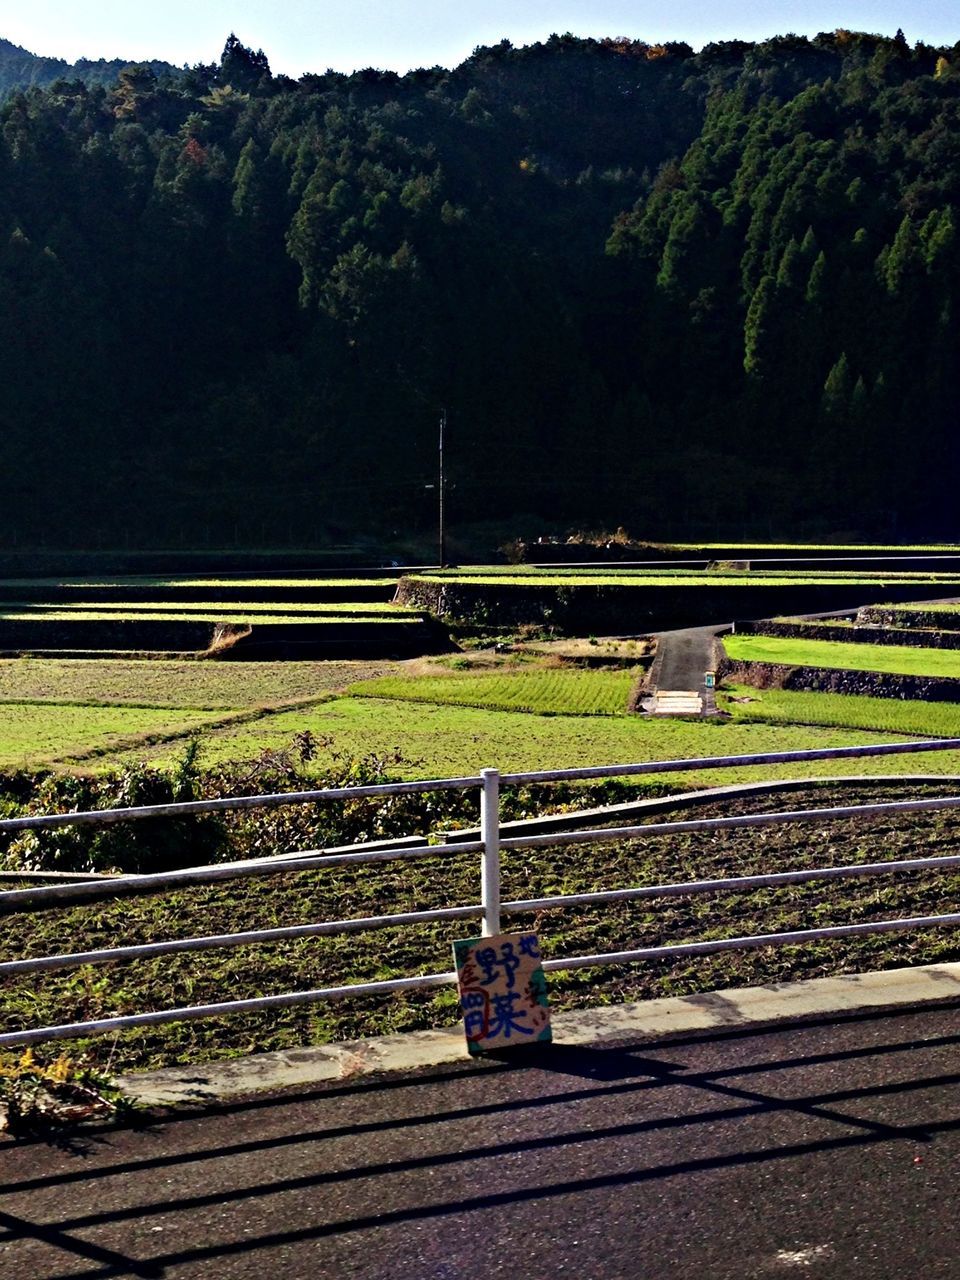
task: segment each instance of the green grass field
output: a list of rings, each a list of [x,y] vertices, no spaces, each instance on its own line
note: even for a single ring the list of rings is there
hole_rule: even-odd
[[[377,676],[394,669],[390,662],[280,662],[228,664],[175,661],[19,659],[0,660],[0,770],[35,769],[46,767],[101,769],[138,759],[171,759],[182,750],[183,739],[196,734],[215,742],[218,725],[235,727],[238,720],[253,724],[277,707],[317,702],[359,678]],[[258,755],[259,747],[253,746],[249,755]]]
[[[551,716],[426,703],[337,696],[323,703],[269,715],[252,722],[228,726],[204,736],[203,758],[209,762],[249,759],[263,749],[287,748],[294,735],[308,729],[318,740],[330,739],[329,750],[359,756],[370,753],[389,760],[399,752],[402,758],[390,772],[404,778],[471,775],[486,767],[523,771],[665,759],[769,752],[850,745],[889,740],[889,734],[818,726],[647,718],[640,716]],[[925,754],[921,764],[907,756],[885,760],[825,761],[802,765],[748,766],[656,777],[679,789],[772,777],[827,776],[849,773],[960,773],[960,752]],[[169,745],[112,755],[111,760],[171,759],[175,752]],[[320,749],[313,766],[320,771],[330,762],[326,749]]]
[[[156,743],[197,733],[226,718],[223,712],[134,707],[80,706],[6,703],[2,708],[2,732],[0,736],[0,769],[41,768],[62,760],[69,761],[100,756],[109,757],[131,750],[143,751]]]
[[[440,675],[431,664],[417,677],[409,665],[389,662],[219,663],[17,659],[0,661],[0,768],[104,769],[135,761],[170,762],[181,752],[184,737],[199,731],[205,762],[237,761],[287,747],[296,733],[308,730],[323,744],[313,766],[323,771],[336,753],[402,758],[393,771],[407,778],[475,773],[487,765],[515,771],[847,745],[885,739],[889,734],[932,732],[936,707],[890,702],[885,721],[874,714],[838,723],[823,711],[802,716],[808,723],[788,724],[789,714],[760,718],[742,703],[733,722],[659,719],[623,714],[633,678],[630,672],[544,668]],[[767,776],[795,777],[796,765],[675,775],[670,782],[679,788]],[[894,760],[850,762],[849,768],[827,762],[805,767],[821,776],[845,772],[916,772],[917,760],[900,756]],[[953,752],[923,758],[922,771],[960,773],[960,758]],[[363,696],[345,696],[354,685]],[[843,703],[880,701],[843,698]]]
[[[394,671],[396,663],[361,661],[255,662],[241,664],[177,660],[158,662],[141,660],[16,658],[0,660],[0,703],[78,704],[92,706],[128,706],[209,710],[272,706],[318,698],[358,680]]]
[[[354,696],[532,713],[539,715],[626,715],[628,701],[639,674],[628,671],[536,669],[530,671],[498,672],[411,677],[392,676],[352,685],[347,692]]]
[[[775,724],[804,724],[853,729],[862,729],[920,737],[960,737],[960,707],[950,703],[934,703],[852,695],[781,690],[760,690],[736,684],[719,691],[717,697],[718,706],[731,715],[735,722],[761,722]]]
[[[723,637],[724,648],[731,659],[783,665],[866,671],[921,676],[960,678],[960,651],[826,641],[747,635],[733,635]]]

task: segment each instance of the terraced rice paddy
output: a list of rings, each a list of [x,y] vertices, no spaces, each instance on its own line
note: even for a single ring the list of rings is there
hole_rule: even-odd
[[[478,673],[467,675],[453,674],[407,678],[392,676],[352,685],[348,691],[351,696],[431,703],[438,705],[463,706],[546,715],[625,715],[639,673],[627,671],[593,671],[553,669],[548,670]]]
[[[277,706],[319,699],[362,678],[393,670],[392,664],[356,662],[261,662],[239,665],[223,663],[176,660],[157,662],[139,660],[67,659],[0,659],[0,704],[127,706],[172,709],[211,710]]]
[[[744,685],[730,685],[717,693],[718,706],[736,722],[763,722],[768,724],[829,726],[847,729],[861,729],[923,738],[960,736],[960,708],[950,703],[936,703],[867,696],[771,689],[760,690]]]
[[[142,611],[128,608],[113,610],[78,606],[73,610],[53,609],[39,609],[24,611],[0,611],[0,622],[59,623],[73,624],[86,622],[131,623],[166,623],[173,622],[255,624],[288,624],[293,621],[300,625],[329,625],[335,623],[361,623],[365,625],[417,623],[422,619],[417,612],[399,610],[395,614],[373,609],[364,612],[362,606],[352,606],[339,612],[288,608],[277,609],[269,607],[257,612],[256,607],[240,606],[218,608],[209,605],[201,609],[159,607]]]
[[[281,750],[290,746],[293,736],[306,730],[323,744],[311,767],[321,771],[330,764],[330,749],[355,756],[370,754],[393,761],[389,772],[400,778],[413,778],[472,775],[491,765],[510,772],[652,760],[757,753],[864,744],[891,739],[893,735],[824,726],[702,720],[653,720],[639,716],[549,715],[430,703],[336,696],[321,704],[276,713],[204,734],[202,758],[209,763],[249,759],[264,749]],[[772,777],[796,778],[796,764],[707,770],[682,775],[656,775],[654,781],[679,789]],[[802,766],[811,777],[841,774],[908,774],[918,772],[917,759],[906,756],[884,760],[824,761]],[[960,751],[923,756],[921,772],[960,774]],[[169,760],[177,753],[169,746],[112,755],[113,762],[138,759]]]
[[[148,759],[174,759],[189,736],[212,742],[218,733],[244,723],[254,738],[256,724],[278,709],[316,705],[357,678],[380,675],[391,669],[389,663],[288,662],[243,664],[27,658],[0,660],[0,769],[33,769],[46,767],[108,769],[120,762]],[[260,748],[254,745],[248,755],[258,756]]]
[[[730,659],[783,665],[866,671],[919,676],[960,678],[960,651],[889,645],[885,646],[866,644],[748,635],[730,635],[723,638],[724,647]]]
[[[916,735],[916,725],[894,721],[879,735],[874,717],[863,724],[782,723],[744,713],[728,724],[718,720],[654,722],[625,712],[632,676],[621,671],[537,670],[515,674],[415,674],[408,665],[385,662],[297,662],[237,664],[96,660],[15,659],[0,662],[0,769],[52,767],[61,770],[101,771],[132,762],[173,763],[187,738],[199,733],[202,762],[251,760],[265,750],[285,750],[296,735],[308,730],[319,746],[311,767],[319,773],[330,766],[334,754],[397,759],[390,772],[406,778],[471,774],[488,765],[520,770],[795,749],[875,741],[896,732]],[[766,776],[795,777],[789,766],[685,774],[680,785],[693,786]],[[916,761],[904,757],[881,762],[850,762],[850,772],[915,772]],[[923,770],[960,773],[960,754],[924,757]],[[822,775],[844,771],[827,763],[809,769]],[[415,697],[420,680],[433,702]]]
[[[558,667],[556,658],[487,654],[456,658],[458,670],[439,662],[252,662],[14,659],[0,661],[0,769],[102,770],[144,761],[167,766],[181,756],[188,737],[199,736],[201,764],[252,760],[265,751],[283,752],[297,735],[310,732],[318,750],[308,767],[321,775],[336,758],[378,756],[396,777],[468,776],[491,764],[507,771],[797,750],[958,733],[956,707],[888,699],[733,688],[717,692],[723,717],[700,720],[653,719],[627,712],[638,670]],[[95,1017],[193,1001],[276,991],[435,969],[448,964],[450,928],[439,925],[385,932],[368,948],[352,936],[328,938],[161,959],[0,983],[0,1027],[74,1018]],[[477,860],[445,855],[416,864],[297,875],[117,904],[102,904],[8,919],[6,954],[29,955],[92,945],[107,932],[117,943],[252,928],[476,898]],[[571,850],[560,846],[504,856],[505,895],[519,897],[823,863],[955,848],[957,817],[947,811],[899,823],[853,823],[615,843]],[[536,926],[552,954],[619,948],[633,939],[668,941],[850,921],[938,909],[960,881],[918,877],[710,899],[540,914]],[[865,939],[785,951],[739,954],[559,977],[550,985],[557,1008],[953,957],[956,933],[930,931],[919,936]],[[123,1035],[113,1047],[114,1065],[156,1065],[439,1024],[455,1018],[454,993],[444,990],[153,1029]],[[153,590],[141,598],[61,600],[0,609],[0,621],[46,616],[53,623],[178,622],[330,627],[346,622],[372,628],[408,615],[379,602],[271,600],[170,600]],[[921,755],[650,774],[635,789],[677,790],[769,778],[960,774],[960,751]],[[742,636],[731,639],[767,661],[855,668],[960,675],[960,652]],[[834,794],[811,791],[790,804],[827,805]],[[906,785],[888,781],[886,799]]]
[[[406,776],[478,769],[492,763],[518,769],[821,745],[841,733],[950,733],[950,711],[938,706],[812,695],[824,702],[789,702],[808,695],[764,694],[762,702],[726,703],[734,722],[652,725],[626,711],[639,670],[559,668],[543,662],[467,672],[345,662],[252,662],[248,663],[87,661],[75,658],[64,662],[25,659],[0,663],[0,766],[104,767],[133,759],[170,760],[187,734],[202,733],[206,760],[248,759],[266,748],[282,747],[304,728],[342,753],[401,755]],[[422,615],[381,601],[286,599],[287,590],[394,584],[394,579],[168,577],[136,579],[98,578],[59,580],[56,586],[84,592],[65,601],[33,600],[0,606],[0,624],[43,620],[53,627],[187,624],[303,628],[320,635],[339,625],[356,626],[369,635],[388,622],[413,630]],[[960,653],[732,636],[730,650],[758,660],[960,676]],[[783,575],[730,574],[545,572],[507,566],[444,574],[444,580],[530,581],[656,583],[660,585],[777,582]],[[215,594],[228,587],[271,590],[273,600],[221,601]],[[126,584],[124,598],[99,600],[85,592],[117,590]],[[198,593],[191,600],[167,601],[165,593],[178,588]],[[29,709],[44,706],[42,718]]]
[[[338,657],[359,653],[384,654],[434,651],[443,638],[419,610],[392,604],[395,579],[342,580],[297,578],[271,581],[255,579],[103,579],[47,581],[21,579],[0,584],[0,653],[114,653],[118,652],[218,654],[247,659]]]

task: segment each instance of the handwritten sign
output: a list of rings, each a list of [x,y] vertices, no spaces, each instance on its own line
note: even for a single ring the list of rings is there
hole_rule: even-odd
[[[537,937],[531,932],[455,941],[453,947],[467,1044],[470,1054],[552,1040],[546,984]]]

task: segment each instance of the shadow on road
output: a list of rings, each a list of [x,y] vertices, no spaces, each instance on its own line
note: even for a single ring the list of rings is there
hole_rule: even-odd
[[[687,1038],[652,1052],[649,1044],[606,1049],[560,1045],[491,1065],[320,1090],[312,1094],[249,1101],[201,1115],[158,1117],[149,1130],[99,1133],[82,1156],[28,1144],[0,1147],[0,1168],[21,1162],[5,1186],[0,1225],[0,1274],[84,1277],[194,1275],[253,1273],[222,1267],[233,1257],[282,1255],[336,1237],[381,1233],[394,1226],[560,1201],[591,1203],[597,1193],[657,1184],[660,1198],[723,1171],[757,1169],[780,1162],[792,1169],[836,1155],[907,1145],[912,1152],[960,1131],[956,1100],[958,1031],[956,1009],[945,1009],[914,1023],[910,1015],[856,1019],[771,1033]],[[22,1248],[30,1256],[7,1272]]]

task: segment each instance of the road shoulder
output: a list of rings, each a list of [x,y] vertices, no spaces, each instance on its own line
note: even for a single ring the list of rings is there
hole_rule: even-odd
[[[553,1014],[554,1043],[569,1046],[600,1045],[628,1037],[653,1042],[693,1033],[727,1032],[786,1022],[798,1022],[897,1007],[902,1008],[960,1001],[960,962],[852,974],[744,989],[734,989]],[[144,1106],[202,1105],[262,1092],[304,1088],[331,1081],[349,1081],[371,1074],[408,1071],[469,1061],[460,1025],[454,1028],[406,1033],[299,1049],[258,1054],[232,1060],[125,1075],[117,1083],[130,1098]]]

